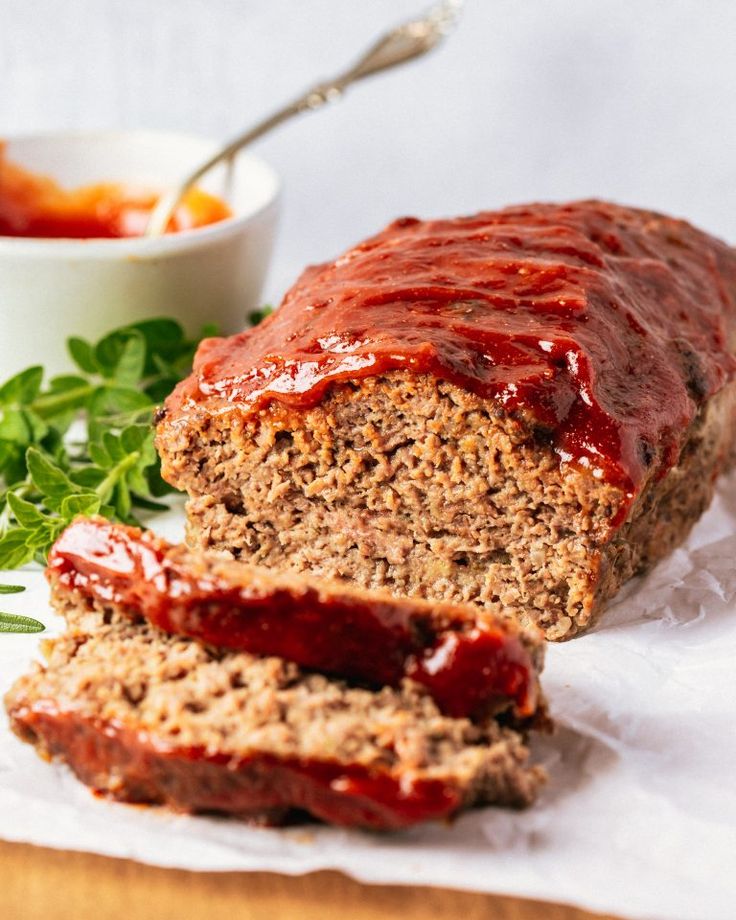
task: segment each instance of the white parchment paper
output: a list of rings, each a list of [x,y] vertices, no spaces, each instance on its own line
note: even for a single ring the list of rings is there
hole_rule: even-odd
[[[559,730],[554,737],[534,743],[535,756],[547,765],[552,779],[537,805],[522,813],[488,809],[468,814],[451,826],[433,824],[390,836],[323,828],[276,830],[252,828],[224,820],[178,816],[159,809],[130,808],[96,799],[60,766],[49,766],[10,734],[4,712],[0,717],[0,839],[136,859],[151,864],[195,870],[271,870],[292,875],[331,867],[365,882],[435,885],[563,902],[624,917],[664,920],[732,920],[736,915],[736,476],[722,483],[716,499],[685,545],[646,578],[629,585],[595,632],[571,642],[550,647],[544,683]],[[1,608],[39,617],[55,632],[63,625],[48,609],[45,585],[38,571],[9,574],[7,580],[27,584],[27,593],[0,598]],[[0,696],[36,653],[38,637],[0,635]],[[180,535],[180,510],[152,522],[167,537]]]

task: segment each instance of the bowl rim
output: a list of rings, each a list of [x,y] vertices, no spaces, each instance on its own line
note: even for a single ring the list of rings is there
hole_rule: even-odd
[[[272,187],[269,195],[263,203],[255,209],[204,226],[155,237],[85,238],[81,239],[67,238],[14,237],[0,235],[0,256],[31,257],[112,259],[156,257],[216,243],[221,239],[237,233],[247,225],[258,221],[277,206],[282,196],[283,184],[280,175],[268,161],[248,151],[241,151],[236,157],[246,164],[256,164],[269,178]],[[210,143],[214,147],[218,142],[210,137],[189,132],[149,129],[117,129],[53,131],[52,130],[2,136],[3,143],[62,139],[109,138],[110,140],[133,137],[159,139],[168,138],[174,141]]]

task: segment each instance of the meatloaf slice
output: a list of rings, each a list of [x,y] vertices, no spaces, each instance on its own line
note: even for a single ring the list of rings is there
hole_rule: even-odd
[[[111,608],[100,613],[80,591],[68,590],[64,603],[69,626],[63,637],[46,644],[47,663],[18,680],[5,699],[12,726],[20,738],[34,745],[42,756],[66,762],[82,781],[104,795],[125,802],[165,804],[184,811],[223,813],[251,821],[273,823],[292,819],[298,811],[335,824],[388,829],[453,815],[463,808],[490,803],[522,807],[533,800],[544,774],[527,763],[528,754],[521,733],[490,718],[482,725],[442,715],[429,696],[411,682],[374,692],[303,671],[281,659],[212,649],[185,638],[170,637],[146,623],[134,623]]]
[[[134,620],[144,618],[163,631],[185,635],[222,648],[283,657],[305,667],[378,686],[398,686],[407,675],[427,689],[444,713],[455,716],[482,716],[504,712],[517,721],[543,717],[544,707],[536,675],[542,664],[541,637],[537,631],[521,630],[513,620],[496,618],[475,606],[413,600],[292,574],[281,574],[168,543],[152,534],[99,519],[80,518],[66,529],[50,552],[47,573],[56,603],[63,605],[69,590],[75,589],[102,611],[111,605]]]
[[[192,374],[168,400],[158,423],[158,444],[166,480],[187,492],[190,543],[220,549],[250,562],[350,580],[402,594],[478,604],[541,625],[550,639],[566,639],[587,628],[624,580],[650,566],[681,541],[711,499],[716,476],[733,461],[736,420],[736,251],[686,223],[647,211],[590,201],[561,205],[522,206],[453,220],[402,220],[328,264],[308,270],[263,325],[230,339],[203,342]]]

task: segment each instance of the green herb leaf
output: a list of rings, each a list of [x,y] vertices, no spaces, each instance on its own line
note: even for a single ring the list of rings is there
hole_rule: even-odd
[[[181,325],[176,320],[164,318],[141,321],[131,327],[143,336],[147,350],[145,372],[148,376],[157,372],[157,361],[162,360],[168,362],[176,360],[187,347],[185,334]],[[203,336],[198,336],[199,341]]]
[[[25,457],[31,481],[38,491],[47,499],[53,499],[55,505],[68,495],[80,490],[69,478],[57,463],[34,447],[29,447]]]
[[[0,387],[0,405],[4,406],[23,405],[32,401],[39,393],[43,377],[43,366],[33,366],[13,376]]]
[[[13,569],[21,567],[32,560],[34,555],[34,547],[28,543],[34,532],[26,528],[20,527],[7,531],[0,539],[0,569]]]
[[[45,517],[36,505],[24,499],[16,493],[10,492],[7,496],[8,504],[18,523],[22,526],[28,528],[33,528],[43,524],[45,521]]]
[[[83,377],[76,375],[66,374],[68,375],[59,375],[52,378],[49,382],[49,394],[53,393],[57,394],[70,392],[70,390],[85,389],[89,388],[89,382]]]
[[[99,373],[100,369],[95,358],[95,349],[91,344],[82,338],[74,337],[70,337],[67,341],[67,348],[73,360],[82,371],[88,374],[94,374]]]
[[[273,312],[273,307],[270,305],[264,305],[261,309],[253,311],[249,314],[248,318],[251,325],[255,326],[259,324],[268,316]]]
[[[16,585],[0,584],[0,595],[6,595],[20,593],[24,592],[26,590],[25,586],[20,585]]]
[[[88,410],[92,418],[105,419],[111,419],[117,416],[140,410],[152,408],[153,404],[151,400],[145,393],[132,388],[110,385],[97,388],[91,398]]]
[[[71,495],[64,498],[61,503],[60,512],[61,517],[66,520],[70,520],[79,515],[90,516],[97,514],[102,503],[99,495],[95,492],[87,492],[79,494]]]
[[[146,342],[140,333],[134,332],[124,344],[115,368],[113,376],[117,385],[123,387],[133,387],[139,383],[143,375],[146,358]]]
[[[29,617],[0,612],[0,633],[35,633],[45,631],[45,626],[39,621]]]
[[[70,473],[70,477],[75,484],[79,486],[85,491],[91,491],[96,490],[105,477],[104,469],[94,465],[91,465],[75,469]]]
[[[33,431],[29,425],[25,414],[23,410],[18,408],[4,408],[0,413],[0,440],[8,444],[13,443],[22,445],[26,445],[30,443],[33,437]]]

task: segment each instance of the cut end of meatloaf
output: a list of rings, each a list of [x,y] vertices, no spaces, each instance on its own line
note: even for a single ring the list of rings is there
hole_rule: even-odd
[[[134,620],[144,619],[167,633],[183,635],[220,648],[282,657],[303,667],[374,686],[398,686],[405,676],[424,686],[447,715],[477,717],[503,713],[515,721],[526,723],[544,718],[544,702],[537,677],[544,657],[539,630],[523,630],[510,618],[495,617],[474,605],[453,604],[394,596],[384,591],[369,591],[341,582],[269,570],[232,560],[222,554],[192,550],[183,545],[172,545],[151,533],[98,518],[79,518],[62,533],[49,554],[47,573],[54,604],[64,610],[70,591],[76,591],[103,612],[115,610]]]
[[[166,480],[188,492],[188,539],[195,546],[224,550],[243,561],[348,580],[372,588],[386,588],[393,593],[475,603],[543,627],[550,638],[564,638],[587,625],[594,605],[591,589],[597,578],[601,552],[623,494],[572,468],[563,471],[540,430],[534,431],[452,384],[402,372],[334,388],[318,406],[299,413],[274,403],[253,418],[244,420],[237,410],[212,414],[193,410],[185,417],[162,421],[158,440]]]
[[[648,481],[621,523],[619,516],[629,498],[620,488],[599,481],[586,470],[562,464],[549,446],[544,430],[504,414],[491,404],[446,382],[401,371],[346,386],[335,386],[318,406],[297,412],[276,403],[245,419],[237,408],[210,414],[193,408],[183,416],[164,417],[157,432],[165,479],[189,494],[187,539],[195,547],[225,551],[241,561],[336,579],[397,594],[482,605],[497,614],[516,617],[522,624],[540,626],[549,640],[568,639],[591,626],[604,603],[628,578],[658,561],[682,540],[712,498],[716,473],[729,464],[736,389],[730,386],[711,400],[693,422],[678,463],[662,479]]]
[[[111,614],[95,613],[82,597],[69,595],[67,634],[48,644],[47,663],[19,680],[4,699],[15,732],[47,757],[66,762],[83,782],[120,801],[165,804],[184,811],[225,813],[258,822],[282,821],[299,811],[336,824],[392,829],[428,819],[449,817],[465,807],[489,803],[524,807],[533,800],[544,774],[527,763],[528,753],[520,733],[491,720],[481,726],[442,715],[430,698],[412,685],[372,692],[312,674],[276,658],[257,658],[246,653],[221,653],[186,639],[171,638],[148,626]]]

